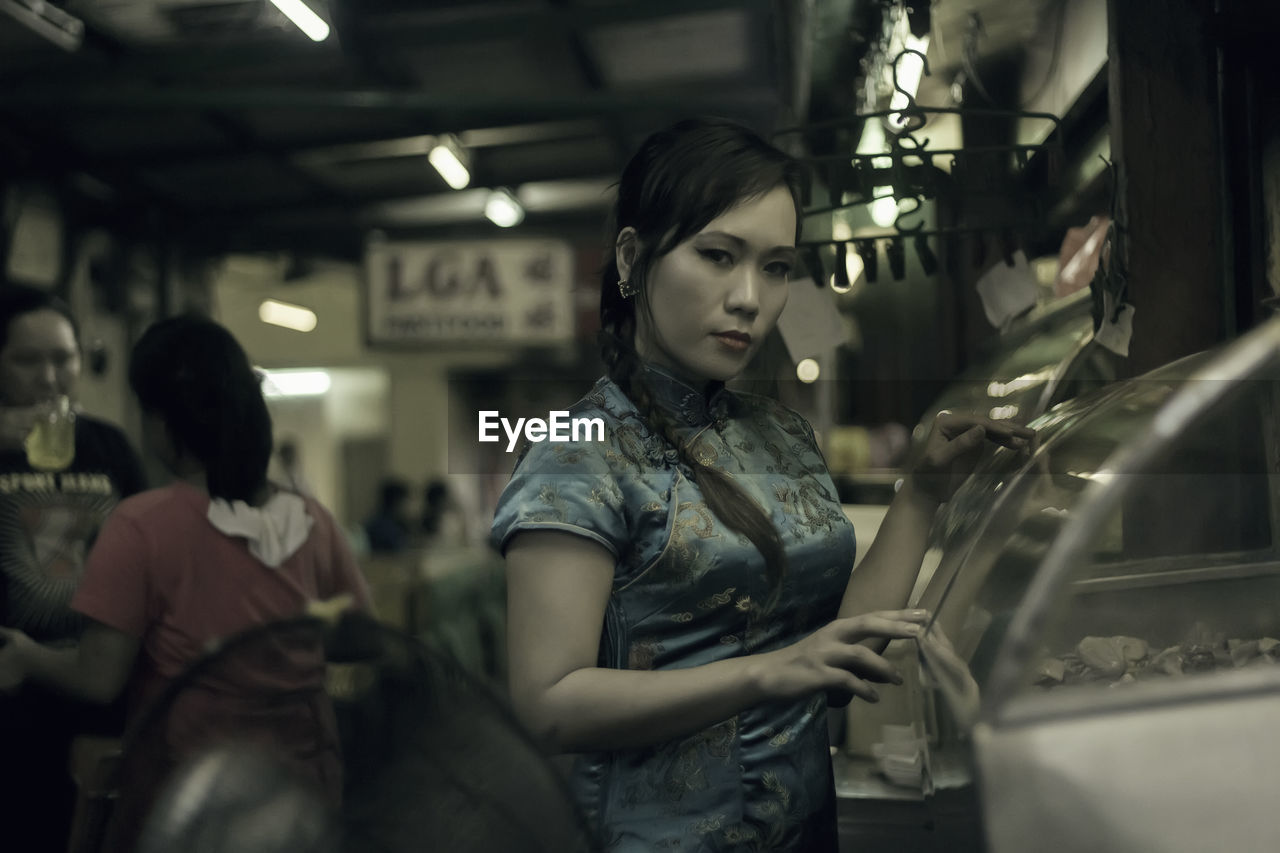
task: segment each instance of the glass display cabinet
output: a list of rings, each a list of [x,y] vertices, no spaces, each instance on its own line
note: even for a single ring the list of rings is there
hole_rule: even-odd
[[[1018,320],[995,340],[990,349],[954,380],[923,415],[913,437],[917,443],[923,440],[936,414],[943,409],[972,412],[1026,423],[1056,404],[1116,379],[1116,359],[1094,340],[1089,291],[1083,290],[1038,308]]]
[[[995,853],[1045,849],[1096,853],[1280,850],[1280,810],[1273,805],[1280,781],[1280,499],[1280,438],[1276,430],[1280,385],[1280,323],[1277,319],[1213,353],[1195,356],[1059,405],[1033,422],[1040,436],[1033,453],[996,450],[945,507],[932,534],[931,551],[938,559],[917,600],[935,613],[930,633],[911,649],[920,660],[917,694],[908,703],[923,753],[919,783],[925,796],[947,788],[971,788],[980,804],[982,840],[970,841]]]

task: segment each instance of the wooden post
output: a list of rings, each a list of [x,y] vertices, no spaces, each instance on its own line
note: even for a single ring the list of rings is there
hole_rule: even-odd
[[[1118,168],[1119,221],[1127,225],[1127,256],[1121,259],[1128,274],[1128,300],[1136,309],[1128,369],[1135,376],[1187,354],[1206,349],[1234,334],[1234,288],[1224,280],[1221,186],[1221,149],[1217,131],[1216,54],[1209,35],[1213,19],[1212,0],[1108,0],[1109,111],[1113,159]]]

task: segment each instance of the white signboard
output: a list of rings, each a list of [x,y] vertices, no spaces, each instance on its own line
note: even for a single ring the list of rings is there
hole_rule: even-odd
[[[574,332],[572,251],[568,244],[553,240],[505,240],[454,242],[408,242],[370,241],[366,249],[366,266],[368,339],[373,344],[481,343],[555,344],[572,340]]]

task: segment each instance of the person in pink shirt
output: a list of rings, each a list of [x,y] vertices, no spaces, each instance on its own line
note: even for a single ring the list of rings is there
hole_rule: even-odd
[[[368,590],[335,519],[312,498],[273,487],[266,478],[272,450],[272,424],[257,377],[243,349],[225,328],[204,317],[184,316],[156,322],[138,341],[131,356],[129,380],[144,415],[144,439],[173,475],[173,483],[123,500],[108,518],[90,554],[71,607],[88,618],[79,646],[66,650],[41,646],[18,630],[0,630],[0,690],[11,690],[27,679],[89,701],[110,702],[128,688],[131,719],[135,720],[168,685],[215,643],[258,625],[303,615],[309,603],[346,595],[358,607],[369,609]],[[342,791],[341,758],[333,710],[324,691],[324,654],[318,639],[289,641],[201,676],[166,713],[146,761],[133,761],[111,835],[127,838],[168,771],[181,761],[220,741],[246,742],[276,752],[335,806]]]

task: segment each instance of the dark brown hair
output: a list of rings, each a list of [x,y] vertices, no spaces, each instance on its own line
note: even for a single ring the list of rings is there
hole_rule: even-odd
[[[128,380],[143,410],[158,415],[183,450],[203,464],[211,497],[251,502],[264,486],[273,445],[272,424],[258,378],[244,350],[228,330],[205,316],[185,315],[162,320],[149,327],[132,349]]]
[[[78,347],[80,338],[78,325],[67,302],[52,293],[0,279],[0,351],[6,346],[12,321],[21,316],[43,310],[50,310],[62,316],[69,323]]]
[[[762,554],[773,593],[763,610],[767,612],[776,602],[788,566],[781,536],[766,512],[725,473],[699,461],[676,435],[673,422],[654,402],[635,346],[636,310],[649,311],[647,275],[653,263],[737,204],[761,197],[780,185],[789,189],[797,210],[796,226],[798,239],[801,222],[800,186],[803,176],[800,164],[744,126],[722,119],[687,119],[648,137],[627,165],[620,178],[610,230],[610,242],[601,282],[601,349],[610,377],[634,403],[650,429],[675,449],[681,461],[690,468],[711,512],[729,528],[747,537]],[[637,241],[628,281],[639,291],[630,299],[621,298],[618,287],[619,274],[614,249],[619,232],[628,227],[636,229]]]

